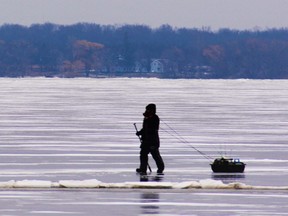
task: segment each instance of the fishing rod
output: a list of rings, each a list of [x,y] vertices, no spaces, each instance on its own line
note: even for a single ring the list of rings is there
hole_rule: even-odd
[[[186,144],[190,147],[192,148],[200,154],[205,158],[209,160],[210,161],[214,159],[212,157],[207,155],[203,152],[199,150],[195,147],[193,146],[175,130],[169,125],[164,121],[161,118],[160,121],[164,123],[172,132],[173,130],[173,133],[171,133],[168,131],[162,128],[160,128],[169,134],[174,137],[181,142]]]
[[[139,134],[138,136],[138,132],[139,132],[137,128],[136,123],[133,124],[135,129],[137,133],[137,135],[142,146],[142,142],[143,142],[140,136]],[[147,161],[147,165],[150,172],[152,173],[152,170],[148,162]]]

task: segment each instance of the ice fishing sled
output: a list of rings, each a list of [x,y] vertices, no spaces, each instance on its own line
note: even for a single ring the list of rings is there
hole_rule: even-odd
[[[216,158],[212,164],[210,164],[211,166],[212,171],[216,173],[243,173],[245,169],[246,164],[242,162],[238,159],[226,158],[222,157],[220,158]]]

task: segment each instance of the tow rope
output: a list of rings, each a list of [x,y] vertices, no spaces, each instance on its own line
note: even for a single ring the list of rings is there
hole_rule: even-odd
[[[195,147],[183,137],[175,130],[169,125],[164,121],[161,118],[160,121],[166,125],[173,133],[172,133],[169,131],[161,127],[159,128],[162,130],[175,138],[182,143],[183,143],[192,148],[205,158],[211,162],[212,160],[213,162],[213,158],[210,156],[201,151]]]

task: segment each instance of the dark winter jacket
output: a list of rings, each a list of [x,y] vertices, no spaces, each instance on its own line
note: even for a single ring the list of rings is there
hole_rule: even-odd
[[[140,132],[139,134],[140,134],[142,139],[142,143],[141,148],[149,148],[153,147],[155,148],[159,148],[160,144],[159,136],[158,132],[159,128],[159,118],[155,113],[154,115],[148,118],[144,118],[143,123],[143,127]]]

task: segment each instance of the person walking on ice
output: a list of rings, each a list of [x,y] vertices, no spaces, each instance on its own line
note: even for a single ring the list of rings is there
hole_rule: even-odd
[[[154,104],[148,104],[144,113],[143,112],[144,118],[142,128],[141,130],[136,132],[136,135],[140,137],[141,141],[140,160],[140,167],[136,169],[136,172],[140,174],[146,175],[147,171],[148,161],[148,156],[150,152],[152,156],[156,163],[158,169],[157,170],[157,174],[163,174],[163,173],[165,166],[162,158],[159,151],[160,144],[159,133],[158,135],[159,125],[159,118],[156,114],[156,105]]]

